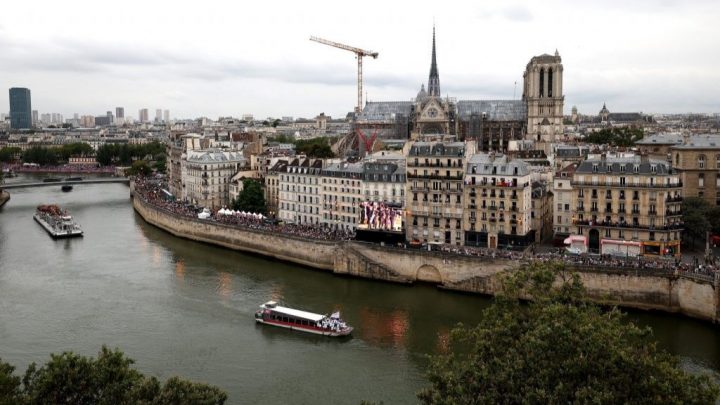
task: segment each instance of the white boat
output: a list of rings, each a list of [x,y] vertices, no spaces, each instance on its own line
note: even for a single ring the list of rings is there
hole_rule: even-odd
[[[352,332],[353,328],[345,323],[340,317],[339,311],[329,316],[298,310],[277,305],[276,301],[269,301],[259,306],[261,307],[255,314],[255,322],[316,334],[333,337],[346,336]]]
[[[75,223],[72,217],[65,212],[62,212],[56,205],[43,205],[38,207],[36,212],[32,217],[54,238],[62,238],[83,236],[83,232],[79,225]]]

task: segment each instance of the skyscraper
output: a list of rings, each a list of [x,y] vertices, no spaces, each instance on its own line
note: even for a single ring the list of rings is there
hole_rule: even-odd
[[[155,122],[158,122],[162,121],[162,110],[160,109],[156,109]]]
[[[119,119],[124,118],[124,107],[116,107],[116,110],[115,117]]]
[[[9,88],[10,107],[11,127],[13,129],[30,129],[32,125],[31,93],[29,89],[25,88]]]
[[[142,108],[144,109],[139,110],[139,116],[138,118],[141,123],[144,123],[149,121],[149,113],[147,108]]]
[[[170,119],[170,115],[169,110],[164,110],[164,120],[165,124],[169,124]]]
[[[34,126],[38,124],[39,119],[39,115],[38,110],[32,110],[32,125]]]

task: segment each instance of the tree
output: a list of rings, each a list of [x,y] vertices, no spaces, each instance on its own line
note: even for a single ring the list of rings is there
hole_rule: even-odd
[[[191,403],[208,404],[223,404],[227,399],[227,394],[218,388],[206,384],[190,382],[176,377],[169,378],[162,387],[155,377],[146,377],[138,371],[132,368],[134,361],[117,349],[111,350],[103,346],[96,359],[67,352],[57,355],[51,355],[51,360],[39,368],[34,362],[29,366],[22,380],[13,375],[14,367],[6,363],[0,362],[0,404],[169,404]]]
[[[19,147],[3,147],[0,151],[0,162],[9,163],[15,160],[15,157],[20,155],[22,151]]]
[[[252,179],[243,179],[243,189],[238,196],[238,197],[232,204],[232,209],[248,212],[266,214],[266,204],[263,191],[260,183]]]
[[[306,140],[299,140],[295,142],[296,152],[305,154],[309,157],[316,158],[332,158],[334,156],[327,137],[320,137]]]
[[[626,127],[622,128],[615,128],[603,129],[588,135],[585,137],[585,141],[589,143],[600,144],[604,144],[613,146],[628,147],[634,146],[637,141],[641,140],[644,134],[643,130],[638,128],[631,128]]]
[[[275,128],[281,123],[281,120],[279,119],[275,119],[272,123],[272,127]]]
[[[649,328],[640,328],[633,324],[617,309],[603,310],[588,301],[578,274],[566,274],[561,263],[536,263],[526,266],[502,280],[503,291],[485,311],[478,326],[470,328],[459,326],[452,333],[449,353],[432,357],[429,369],[430,386],[417,394],[424,404],[446,404],[525,403],[529,404],[590,403],[604,404],[639,403],[709,404],[720,398],[720,387],[706,375],[691,375],[682,370],[676,358],[657,348]],[[523,297],[533,299],[528,303],[522,302]],[[552,288],[557,279],[560,286]]]
[[[152,170],[146,161],[142,160],[137,160],[132,163],[131,167],[128,171],[128,175],[133,176],[141,175],[144,176],[151,174]]]
[[[703,198],[697,197],[688,197],[683,200],[682,207],[684,230],[684,235],[690,237],[693,247],[697,239],[704,240],[706,237],[706,233],[711,230],[711,224],[709,218],[711,208],[707,202]]]

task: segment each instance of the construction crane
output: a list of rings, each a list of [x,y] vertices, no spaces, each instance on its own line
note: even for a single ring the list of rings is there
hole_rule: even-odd
[[[378,58],[379,53],[365,50],[316,37],[312,36],[311,35],[310,40],[316,42],[338,48],[350,51],[355,53],[358,65],[357,74],[357,105],[355,111],[357,113],[361,112],[362,106],[362,61],[364,56],[370,56],[374,59]]]

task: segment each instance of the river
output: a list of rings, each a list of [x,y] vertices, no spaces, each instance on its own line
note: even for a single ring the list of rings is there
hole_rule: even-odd
[[[364,399],[392,404],[416,402],[414,394],[427,383],[423,376],[427,354],[444,350],[450,328],[459,321],[470,325],[479,319],[481,310],[491,302],[489,298],[441,291],[426,285],[407,286],[344,277],[179,239],[145,223],[132,209],[127,186],[121,184],[77,185],[71,193],[61,193],[59,186],[11,190],[12,198],[0,211],[0,358],[17,366],[22,373],[30,362],[45,363],[51,354],[69,350],[86,355],[96,355],[102,344],[123,349],[141,371],[163,378],[175,375],[216,384],[229,393],[229,404],[248,403],[278,404],[293,403],[318,403],[357,404]],[[681,357],[684,366],[692,370],[720,370],[720,329],[708,323],[659,313],[631,312],[630,318],[641,324],[651,326],[662,347]],[[325,338],[255,324],[253,314],[259,304],[271,298],[305,310],[324,313],[340,310],[347,322],[356,328],[352,339]],[[69,210],[85,230],[85,238],[54,241],[31,219],[36,205],[54,202]],[[12,181],[34,178],[27,175]]]

